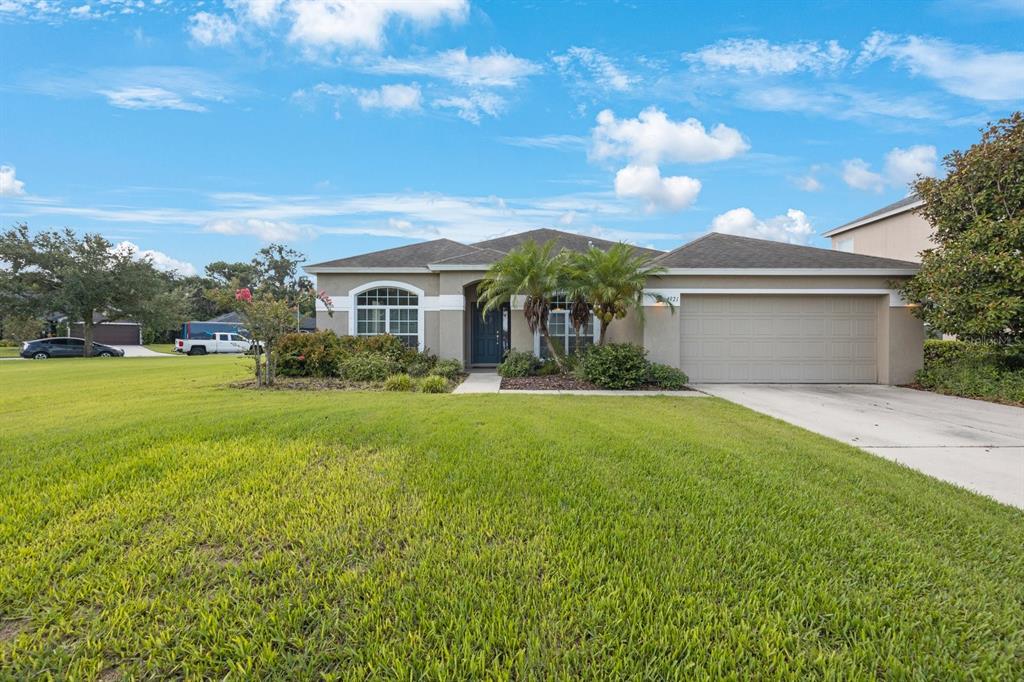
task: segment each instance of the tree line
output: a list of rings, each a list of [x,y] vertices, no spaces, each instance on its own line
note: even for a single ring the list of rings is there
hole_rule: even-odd
[[[0,234],[0,338],[22,341],[41,336],[52,321],[64,316],[70,325],[82,321],[86,355],[90,355],[96,326],[116,319],[129,319],[142,323],[147,341],[170,340],[184,321],[210,319],[235,309],[234,292],[244,288],[259,297],[280,301],[293,318],[314,313],[313,283],[298,271],[305,255],[284,245],[272,244],[260,249],[248,262],[215,261],[206,266],[204,275],[185,276],[157,269],[150,258],[114,244],[97,233],[80,236],[70,229],[31,233],[27,224],[20,224]]]

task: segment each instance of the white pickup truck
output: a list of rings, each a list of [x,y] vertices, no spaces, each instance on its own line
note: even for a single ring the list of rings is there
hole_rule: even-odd
[[[253,341],[237,333],[218,333],[213,333],[209,339],[175,339],[175,351],[189,355],[201,355],[217,353],[223,354],[228,353],[248,353],[253,345]]]

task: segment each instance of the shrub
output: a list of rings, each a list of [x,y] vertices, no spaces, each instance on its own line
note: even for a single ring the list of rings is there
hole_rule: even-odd
[[[463,366],[458,360],[452,359],[439,360],[428,373],[429,375],[442,377],[448,380],[453,380],[459,377],[463,372]]]
[[[582,355],[576,372],[579,377],[604,389],[623,390],[637,389],[647,381],[649,364],[646,358],[646,350],[636,344],[624,344],[609,344],[590,348]]]
[[[400,338],[389,334],[383,334],[372,336],[348,336],[342,337],[342,347],[349,354],[374,354],[384,356],[391,361],[403,365],[407,364],[413,356],[418,355],[417,351],[406,346]]]
[[[410,374],[402,373],[389,376],[385,381],[384,385],[384,389],[388,391],[403,392],[413,391],[415,384]]]
[[[419,384],[419,390],[424,393],[446,393],[448,390],[448,382],[444,377],[437,375],[430,375],[422,379]]]
[[[971,343],[959,341],[931,340],[925,343],[924,367],[916,374],[916,380],[922,387],[942,393],[972,398],[979,398],[1019,404],[1024,403],[1024,364],[1020,348]]]
[[[545,361],[536,370],[536,376],[552,376],[560,373],[560,369],[555,361]]]
[[[283,336],[277,345],[277,372],[283,376],[300,376],[323,377],[336,376],[339,372],[339,367],[343,358],[342,341],[330,330],[311,333],[293,333]]]
[[[939,362],[954,361],[962,359],[967,353],[970,347],[966,342],[955,340],[929,339],[924,342],[924,361],[926,365],[933,362]]]
[[[531,376],[540,363],[539,359],[531,353],[521,351],[511,350],[507,354],[503,362],[498,365],[497,372],[500,376],[514,378]]]
[[[669,390],[679,390],[684,389],[688,380],[688,376],[681,370],[670,366],[658,363],[650,363],[648,370],[648,382],[661,388]]]
[[[384,381],[391,375],[401,372],[401,365],[385,356],[380,354],[370,353],[351,354],[342,360],[339,367],[341,377],[351,381]]]
[[[431,373],[437,362],[436,356],[417,352],[406,360],[404,364],[404,368],[407,373],[413,377],[421,377]]]

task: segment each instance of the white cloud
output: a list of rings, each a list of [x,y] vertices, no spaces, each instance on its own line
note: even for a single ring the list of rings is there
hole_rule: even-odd
[[[503,137],[499,139],[502,143],[517,147],[548,149],[582,149],[586,147],[589,138],[581,136],[565,134],[513,137]]]
[[[148,258],[156,269],[166,272],[171,272],[183,276],[194,276],[198,273],[196,267],[188,262],[176,259],[160,251],[152,250],[143,250],[137,245],[129,241],[123,241],[115,246],[115,250],[127,252],[134,255],[138,259]]]
[[[630,164],[618,171],[615,180],[615,189],[618,196],[624,198],[639,198],[645,201],[647,211],[653,211],[659,208],[676,211],[686,208],[696,200],[702,186],[699,180],[685,176],[662,177],[658,168],[652,165],[645,166]]]
[[[811,113],[841,120],[854,120],[881,117],[900,119],[931,120],[947,116],[944,109],[925,98],[899,95],[880,95],[846,86],[827,86],[819,88],[804,88],[784,86],[749,88],[739,95],[740,103],[758,110]]]
[[[393,85],[384,85],[377,89],[369,90],[356,90],[355,94],[360,107],[365,110],[374,109],[383,109],[393,112],[416,110],[421,109],[421,91],[418,85],[391,84]]]
[[[69,75],[32,74],[32,78],[26,78],[22,86],[28,91],[60,98],[102,95],[113,106],[130,109],[172,109],[201,112],[207,110],[204,103],[225,101],[242,91],[237,87],[206,71],[196,68],[163,66],[95,69]]]
[[[612,92],[628,92],[636,79],[625,72],[610,58],[593,48],[573,46],[569,48],[565,54],[556,55],[552,58],[563,77],[577,81],[584,77],[593,82],[600,90]]]
[[[937,152],[935,146],[925,145],[917,145],[907,148],[894,148],[885,155],[884,174],[872,171],[869,163],[860,158],[844,161],[842,176],[845,183],[853,188],[868,191],[881,192],[886,186],[903,187],[915,179],[918,174],[925,176],[934,176],[937,171]]]
[[[290,0],[287,4],[287,15],[291,22],[288,37],[290,41],[309,47],[319,49],[344,48],[357,48],[380,49],[384,42],[384,31],[391,22],[403,22],[419,27],[429,27],[447,19],[454,22],[461,22],[468,13],[468,0]]]
[[[813,192],[822,191],[823,187],[822,183],[817,178],[812,175],[806,175],[795,179],[794,183],[800,191]]]
[[[914,75],[921,75],[934,81],[946,91],[959,96],[980,101],[1007,102],[1024,100],[1024,51],[987,52],[974,46],[958,44],[939,39],[915,36],[902,36],[876,31],[863,42],[856,64],[862,67],[883,59],[888,59],[906,68]]]
[[[530,76],[540,73],[542,68],[533,62],[504,52],[494,51],[484,56],[469,56],[464,48],[450,50],[426,57],[401,59],[389,57],[369,64],[362,69],[370,73],[389,75],[420,75],[447,80],[456,84],[471,87],[514,87]]]
[[[238,33],[238,26],[230,17],[223,15],[217,15],[206,12],[198,12],[190,17],[188,30],[193,40],[197,43],[204,46],[225,45],[231,44],[235,39]]]
[[[21,196],[25,195],[24,182],[16,178],[16,170],[14,166],[4,165],[0,167],[0,197],[8,197]]]
[[[935,146],[925,145],[917,145],[906,149],[894,148],[886,154],[885,165],[885,173],[891,185],[904,186],[915,179],[917,175],[932,176],[936,175],[937,152]]]
[[[271,25],[280,18],[280,10],[284,0],[225,0],[225,6],[233,9],[240,19],[264,27]]]
[[[309,231],[301,226],[286,222],[253,218],[243,219],[224,218],[210,221],[203,226],[203,231],[208,232],[234,236],[243,235],[255,236],[264,241],[284,241],[293,240],[307,235]]]
[[[885,181],[882,175],[870,170],[870,165],[861,158],[843,161],[842,176],[845,183],[853,188],[868,191],[880,192],[884,189]]]
[[[800,244],[804,244],[813,233],[813,229],[804,211],[793,209],[787,210],[786,214],[773,217],[766,220],[759,219],[749,208],[741,207],[722,213],[713,219],[711,229],[715,232]]]
[[[592,156],[597,159],[614,158],[624,158],[641,165],[654,165],[664,162],[678,162],[697,163],[728,159],[746,151],[750,147],[738,131],[721,124],[716,125],[709,133],[695,117],[679,122],[671,121],[665,113],[654,107],[643,110],[635,119],[617,119],[611,110],[604,110],[597,115],[597,125],[592,132]]]
[[[500,96],[492,92],[480,91],[478,92],[471,92],[464,96],[451,96],[434,100],[433,105],[439,108],[448,108],[455,109],[458,116],[463,119],[474,124],[479,124],[483,115],[496,117],[504,110],[505,100]]]
[[[178,94],[159,87],[135,86],[129,86],[113,90],[103,90],[97,91],[106,97],[111,105],[119,108],[132,109],[173,109],[185,111],[202,112],[208,111],[206,107],[200,104],[188,101]]]
[[[762,75],[780,75],[806,71],[818,73],[838,70],[847,63],[850,53],[835,41],[829,41],[823,44],[817,42],[805,41],[782,44],[774,44],[762,39],[728,39],[705,47],[695,52],[684,54],[684,59],[717,70],[734,70],[741,73]]]

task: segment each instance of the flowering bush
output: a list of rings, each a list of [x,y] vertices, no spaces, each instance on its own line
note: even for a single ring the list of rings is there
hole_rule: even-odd
[[[285,336],[278,342],[278,372],[284,376],[301,376],[324,377],[338,376],[343,355],[341,339],[332,331],[328,330],[311,333],[292,333]]]

